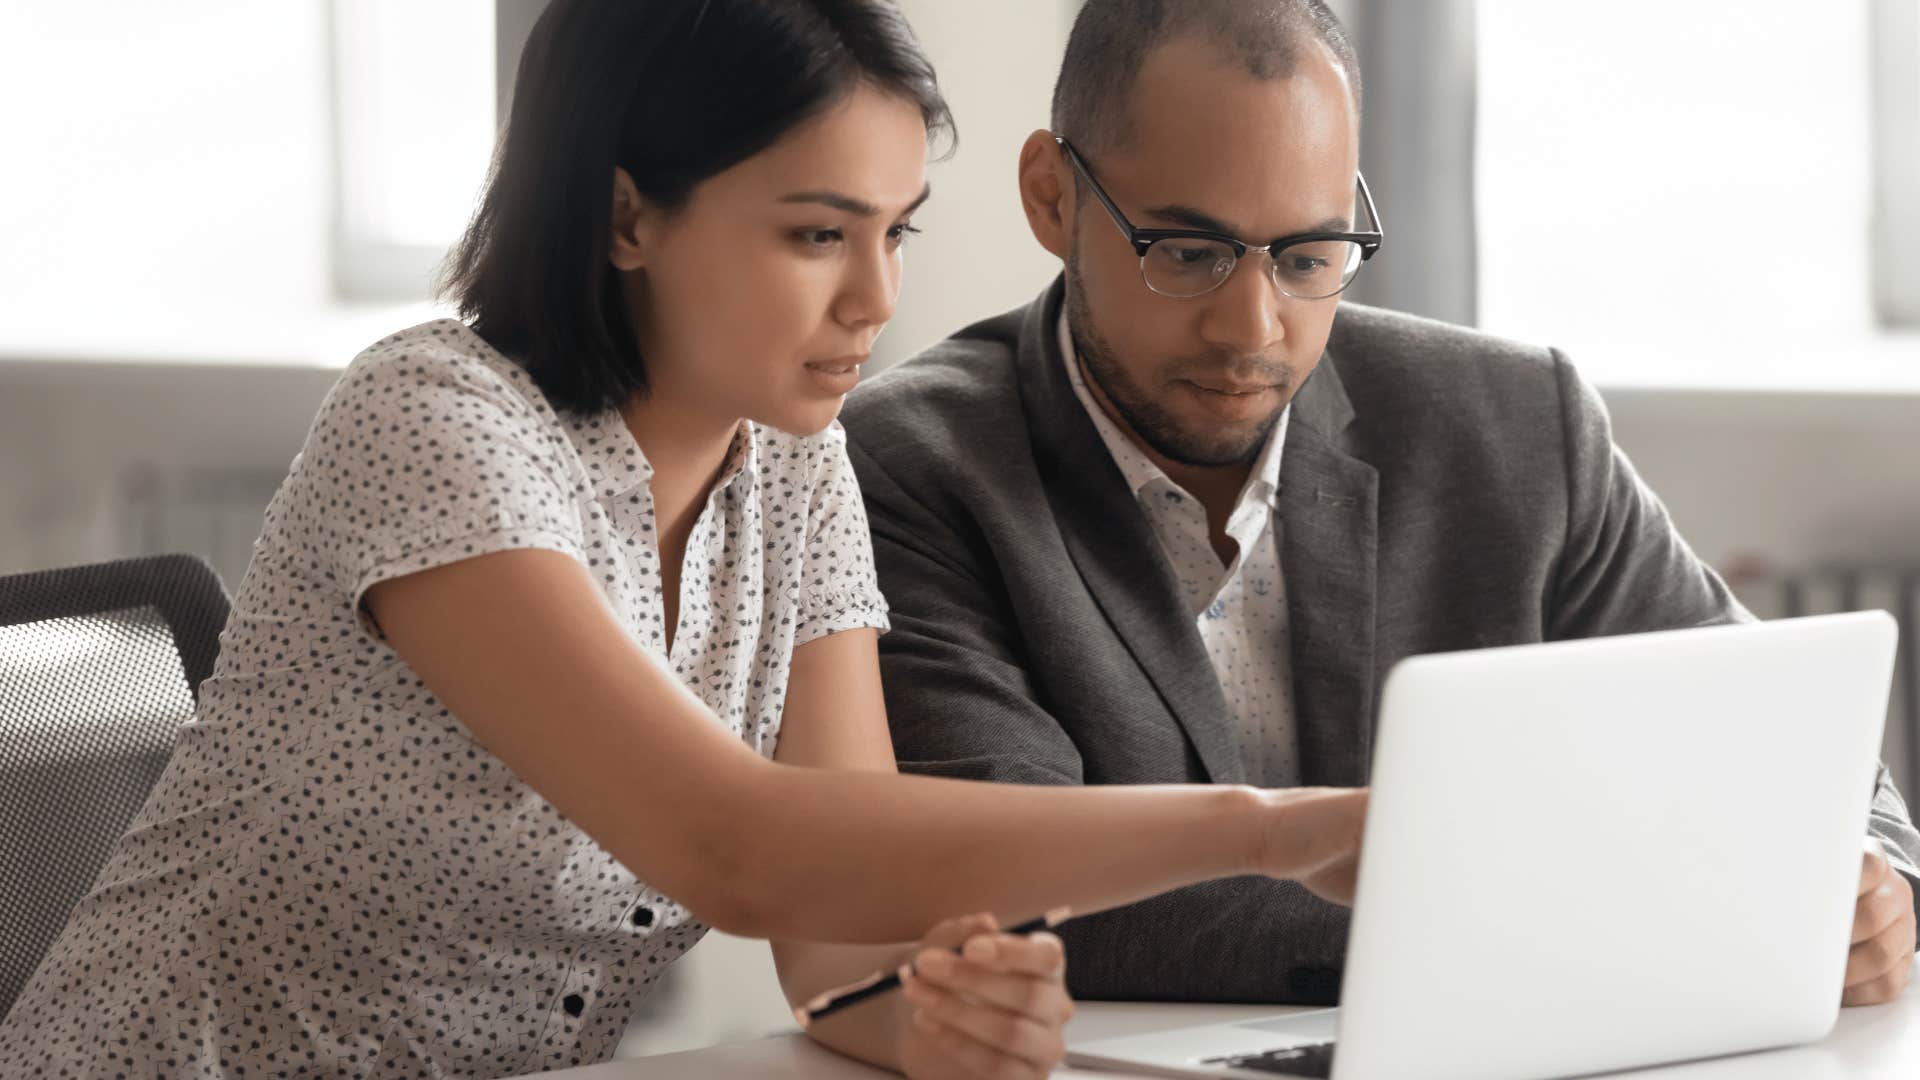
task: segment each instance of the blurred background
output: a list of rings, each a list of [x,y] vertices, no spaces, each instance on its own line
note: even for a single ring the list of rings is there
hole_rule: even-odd
[[[1699,551],[1764,616],[1879,606],[1901,617],[1910,637],[1890,712],[1887,759],[1911,792],[1920,698],[1911,643],[1920,589],[1920,99],[1920,13],[1914,0],[1663,0],[1589,5],[1490,0],[1352,0],[1334,4],[1355,35],[1368,87],[1363,161],[1389,236],[1350,296],[1565,349],[1605,395],[1621,443]],[[200,553],[236,588],[266,505],[336,372],[374,338],[443,313],[428,298],[432,269],[473,208],[517,52],[542,0],[93,0],[7,0],[0,16],[0,574],[162,551]],[[1059,269],[1028,236],[1012,184],[1019,142],[1047,120],[1051,85],[1077,0],[902,0],[938,67],[960,124],[959,154],[932,171],[937,197],[919,219],[898,316],[881,344],[880,365],[898,361],[973,319],[1027,302]],[[762,944],[714,936],[678,968],[622,1052],[654,1052],[758,1035],[790,1025]]]

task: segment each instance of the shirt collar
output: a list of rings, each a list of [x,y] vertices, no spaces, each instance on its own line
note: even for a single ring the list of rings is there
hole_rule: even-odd
[[[1071,386],[1091,419],[1133,494],[1138,498],[1151,485],[1158,483],[1179,488],[1147,454],[1114,423],[1093,397],[1082,373],[1064,305],[1056,327],[1061,351]],[[1280,488],[1280,465],[1292,409],[1290,402],[1267,438],[1236,503],[1236,513],[1252,499],[1271,508]]]
[[[609,409],[593,415],[567,417],[568,434],[585,465],[598,500],[611,502],[649,484],[654,471],[617,409]],[[740,421],[715,487],[716,494],[739,481],[748,491],[758,478],[758,436],[753,422]]]

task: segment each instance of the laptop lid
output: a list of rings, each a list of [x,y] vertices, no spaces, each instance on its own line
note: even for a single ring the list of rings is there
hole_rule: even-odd
[[[1855,893],[1897,636],[1892,618],[1873,612],[1417,657],[1396,666],[1385,685],[1372,776],[1373,789],[1343,989],[1335,1077],[1346,1080],[1412,1076],[1485,1080],[1578,1074],[1790,1044],[1822,1037],[1836,1019]]]

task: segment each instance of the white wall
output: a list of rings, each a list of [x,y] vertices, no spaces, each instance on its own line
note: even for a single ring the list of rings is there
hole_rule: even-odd
[[[902,5],[936,66],[959,129],[959,153],[929,169],[935,196],[915,220],[925,231],[907,249],[901,303],[875,354],[880,368],[918,352],[970,322],[1029,302],[1059,273],[1059,263],[1033,240],[1020,207],[1015,180],[1020,146],[1032,130],[1048,127],[1053,83],[1077,1],[1073,0],[905,0]]]

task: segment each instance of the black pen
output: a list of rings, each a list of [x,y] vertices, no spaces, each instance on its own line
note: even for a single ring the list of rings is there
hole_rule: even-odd
[[[853,984],[821,993],[809,1001],[806,1007],[794,1009],[795,1019],[803,1030],[814,1022],[899,986],[901,981],[901,972],[911,965],[902,965],[901,969],[877,973]],[[1071,910],[1059,907],[1041,917],[1024,922],[1000,932],[1017,935],[1024,935],[1056,927],[1069,918]]]

